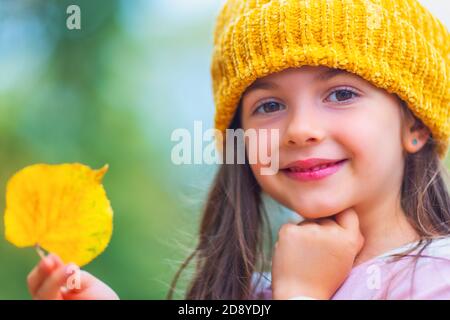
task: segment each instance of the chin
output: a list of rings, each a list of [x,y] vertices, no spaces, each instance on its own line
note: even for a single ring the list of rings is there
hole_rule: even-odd
[[[309,202],[309,205],[305,205],[305,203],[299,203],[298,202],[294,205],[286,205],[291,209],[302,217],[306,219],[316,219],[330,217],[346,209],[348,207],[340,205],[336,205],[329,203],[322,203],[324,202],[319,203],[312,201]]]
[[[320,210],[310,211],[306,210],[300,211],[301,210],[296,210],[295,212],[305,219],[314,219],[325,218],[330,217],[336,214],[338,212],[332,211],[324,211]]]

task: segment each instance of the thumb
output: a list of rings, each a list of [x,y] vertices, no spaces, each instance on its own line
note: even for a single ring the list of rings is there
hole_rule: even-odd
[[[65,300],[89,300],[93,299],[100,300],[115,300],[119,299],[116,293],[109,287],[104,283],[89,273],[83,270],[80,271],[81,283],[81,287],[78,289],[75,288],[71,289],[67,289],[62,292],[62,294]]]
[[[70,271],[67,272],[71,274],[66,281],[65,286],[61,288],[61,293],[65,300],[72,300],[74,296],[78,295],[91,287],[94,282],[95,278],[87,272],[83,270],[79,269],[79,267],[75,265],[71,265]]]
[[[344,229],[349,232],[354,236],[357,241],[359,248],[363,247],[364,238],[361,232],[360,227],[358,214],[356,212],[353,208],[349,208],[339,213],[335,216],[336,222]]]

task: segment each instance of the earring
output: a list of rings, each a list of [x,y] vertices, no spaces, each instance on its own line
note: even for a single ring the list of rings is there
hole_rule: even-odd
[[[414,144],[412,145],[417,145],[418,142],[416,138],[414,138],[412,142]]]

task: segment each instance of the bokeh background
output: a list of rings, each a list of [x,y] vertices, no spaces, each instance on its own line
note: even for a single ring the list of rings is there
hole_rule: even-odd
[[[113,237],[106,251],[85,268],[106,282],[124,299],[164,299],[174,272],[195,242],[195,235],[201,206],[216,167],[209,165],[194,165],[176,166],[170,161],[171,149],[175,143],[169,139],[175,128],[186,128],[192,132],[194,120],[202,120],[205,128],[213,127],[213,103],[209,70],[214,20],[224,0],[0,0],[0,196],[0,208],[3,213],[5,186],[8,178],[22,167],[35,163],[81,162],[97,169],[108,162],[110,169],[103,181],[115,213]],[[30,299],[26,285],[26,275],[39,260],[34,248],[18,249],[4,240],[3,218],[0,227],[0,299]],[[424,4],[450,27],[450,3],[445,0],[422,0]],[[66,25],[66,9],[72,3],[81,7],[81,30],[67,30]],[[186,282],[184,277],[177,297],[181,297]],[[291,217],[280,208],[282,220]]]

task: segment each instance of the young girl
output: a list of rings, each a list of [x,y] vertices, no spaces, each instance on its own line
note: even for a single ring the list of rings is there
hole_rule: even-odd
[[[262,129],[277,130],[280,139],[267,139],[267,150],[277,150],[279,169],[275,174],[263,175],[260,170],[271,165],[261,161],[221,165],[209,193],[202,218],[198,245],[176,274],[169,299],[182,270],[195,258],[195,273],[185,297],[194,299],[450,299],[450,198],[445,179],[447,171],[442,162],[447,152],[450,133],[449,111],[450,101],[450,35],[444,26],[415,0],[227,0],[217,19],[211,68],[216,109],[215,124],[220,133],[230,129],[256,130],[258,137]],[[29,277],[30,290],[34,298],[117,298],[114,292],[90,274],[82,273],[82,289],[60,290],[67,277],[65,266],[51,254],[33,270]],[[305,219],[299,224],[287,223],[280,228],[275,246],[263,230],[271,230],[262,199],[263,192]],[[245,139],[247,160],[260,150],[250,148]],[[224,160],[232,138],[223,140]],[[263,272],[269,266],[272,272]]]

